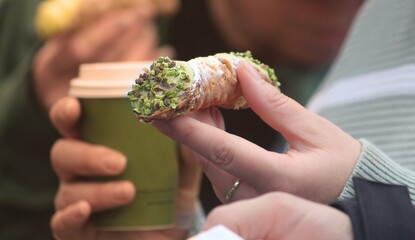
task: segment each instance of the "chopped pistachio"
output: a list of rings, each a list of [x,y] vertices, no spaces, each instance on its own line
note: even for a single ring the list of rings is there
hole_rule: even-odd
[[[273,83],[277,88],[281,85],[280,84],[276,75],[274,69],[265,64],[261,62],[257,59],[253,58],[251,51],[247,51],[245,52],[231,52],[232,55],[246,59],[253,63],[262,69],[267,72],[267,74]]]
[[[156,111],[165,109],[167,108],[176,109],[179,101],[179,96],[185,96],[184,92],[190,88],[191,79],[185,68],[181,65],[167,57],[159,57],[149,68],[144,70],[144,73],[140,74],[128,95],[133,105],[135,113],[139,115],[151,115]]]
[[[191,86],[191,77],[194,73],[189,70],[187,70],[185,66],[179,62],[174,61],[167,57],[160,57],[155,61],[153,62],[149,68],[144,69],[144,70],[135,81],[130,92],[128,94],[133,106],[133,110],[137,115],[146,116],[152,115],[156,111],[160,111],[167,108],[176,109],[178,103],[186,97],[186,92],[190,90]],[[262,63],[258,60],[254,59],[250,51],[243,53],[233,52],[229,54],[246,59],[265,71],[273,82],[277,89],[280,85],[275,74],[274,70],[267,65]]]

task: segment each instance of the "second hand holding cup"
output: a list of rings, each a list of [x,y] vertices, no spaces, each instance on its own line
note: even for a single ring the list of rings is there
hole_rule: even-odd
[[[143,68],[149,66],[151,62],[134,62],[132,63],[118,63],[86,64],[81,66],[79,77],[71,81],[70,94],[80,99],[82,110],[81,126],[83,138],[89,142],[107,146],[117,150],[126,155],[128,161],[126,170],[121,176],[113,178],[100,178],[99,181],[127,179],[133,182],[137,190],[136,196],[133,202],[127,206],[103,212],[95,215],[94,219],[98,227],[103,230],[144,230],[168,228],[174,226],[175,208],[175,201],[177,189],[178,171],[176,145],[173,141],[160,133],[150,125],[141,123],[135,118],[127,93]]]

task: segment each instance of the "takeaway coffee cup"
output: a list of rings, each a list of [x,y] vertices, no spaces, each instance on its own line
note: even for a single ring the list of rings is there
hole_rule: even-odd
[[[79,76],[71,81],[69,94],[76,97],[80,100],[82,108],[81,126],[83,137],[86,141],[96,144],[104,145],[122,152],[128,159],[126,170],[122,175],[114,178],[106,178],[92,179],[96,181],[129,180],[136,186],[136,196],[133,202],[127,206],[98,213],[93,216],[94,220],[99,228],[105,230],[134,230],[161,229],[173,226],[176,193],[178,176],[177,155],[175,143],[148,124],[140,123],[135,117],[127,95],[132,85],[144,67],[149,67],[150,62],[134,62],[130,63],[119,63],[85,64],[80,67]]]

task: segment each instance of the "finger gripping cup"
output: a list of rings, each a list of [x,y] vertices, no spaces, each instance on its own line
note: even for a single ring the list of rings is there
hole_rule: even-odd
[[[94,178],[93,181],[106,181],[129,180],[136,186],[136,196],[132,203],[126,206],[94,214],[93,218],[99,229],[107,230],[145,230],[169,228],[174,225],[174,214],[178,175],[176,144],[171,140],[163,135],[150,125],[141,123],[135,118],[127,93],[143,68],[149,66],[147,62],[121,63],[87,64],[81,66],[79,76],[71,81],[69,94],[76,97],[80,100],[82,108],[81,126],[83,138],[88,142],[109,147],[122,152],[128,160],[126,169],[122,175],[115,177]]]

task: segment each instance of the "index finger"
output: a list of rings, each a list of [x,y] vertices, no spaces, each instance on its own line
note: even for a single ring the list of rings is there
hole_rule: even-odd
[[[170,137],[188,146],[205,158],[221,169],[248,182],[252,180],[252,173],[261,174],[262,178],[257,178],[250,184],[258,185],[262,188],[269,185],[269,176],[273,176],[274,178],[286,168],[287,161],[285,161],[288,156],[268,151],[236,135],[230,134],[220,129],[187,116],[183,116],[167,121],[161,121],[157,123],[158,129]],[[210,173],[220,176],[220,172]]]
[[[314,145],[316,139],[313,137],[322,133],[322,130],[328,126],[322,118],[307,110],[297,102],[282,93],[272,85],[262,79],[253,67],[245,62],[244,61],[238,69],[238,79],[240,83],[243,94],[252,109],[258,116],[270,126],[281,133],[288,141],[291,145],[295,145],[297,143],[305,142]],[[261,93],[259,98],[258,93]]]

